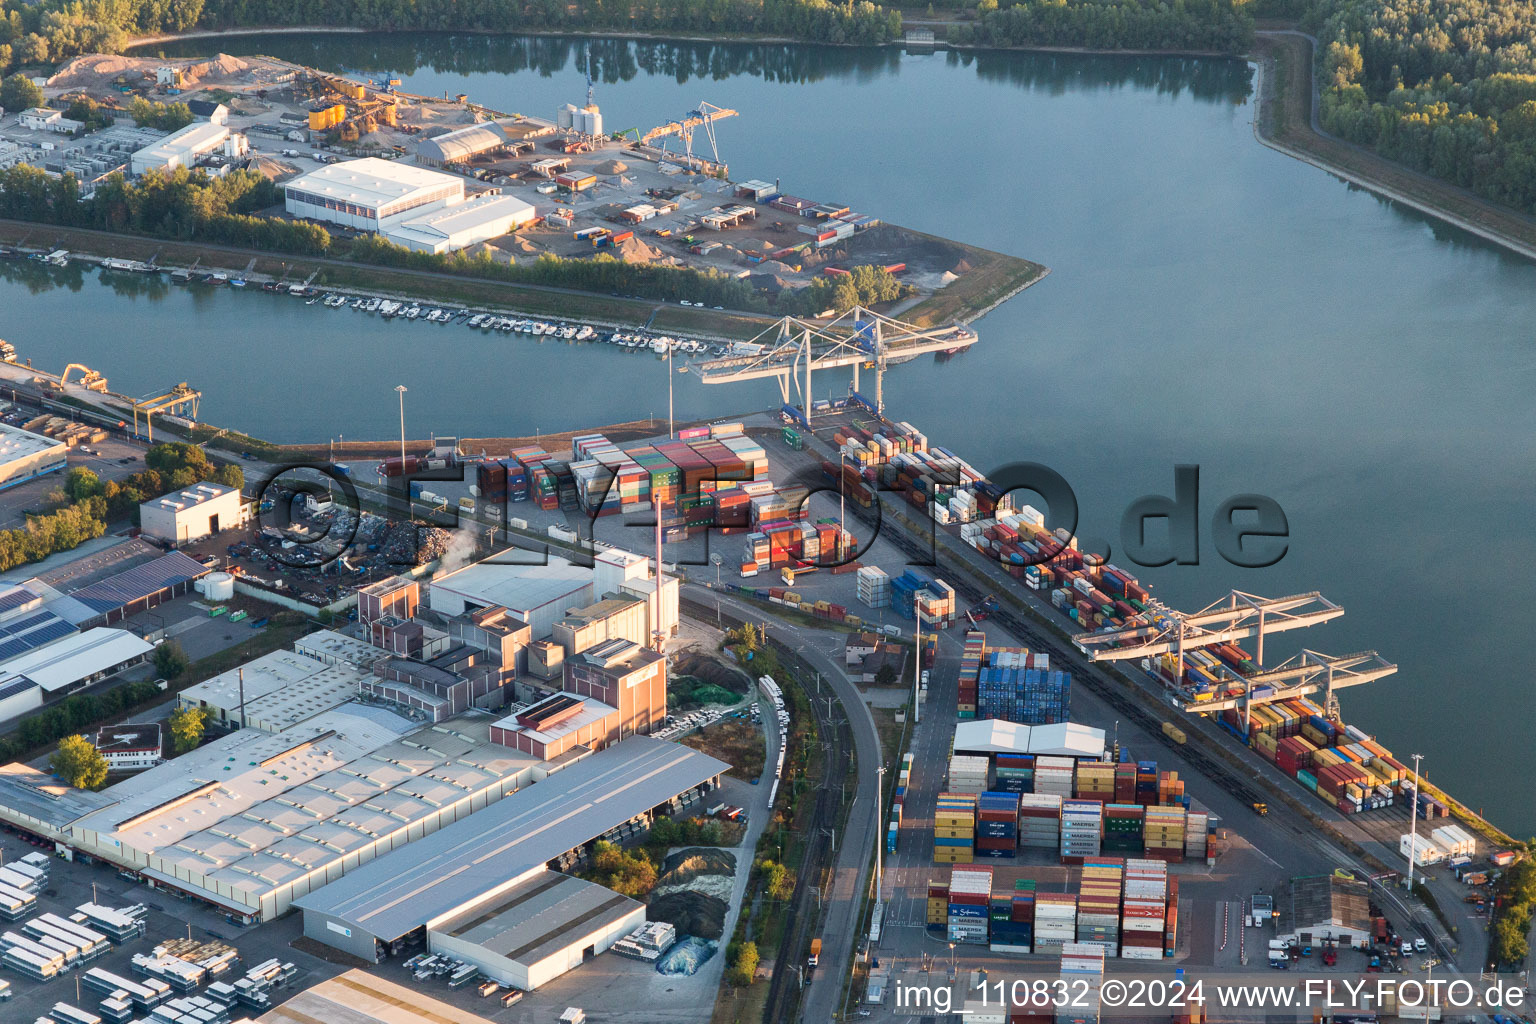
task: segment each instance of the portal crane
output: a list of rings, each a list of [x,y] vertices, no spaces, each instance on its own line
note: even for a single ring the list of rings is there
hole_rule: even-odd
[[[702,126],[709,141],[714,163],[719,163],[717,140],[714,129],[714,122],[739,115],[737,111],[716,106],[707,102],[701,102],[698,108],[689,112],[679,119],[652,129],[641,138],[641,145],[647,145],[658,139],[664,139],[674,135],[678,136],[684,144],[687,164],[691,167],[693,160],[693,133]]]
[[[132,405],[134,414],[134,434],[138,433],[138,416],[141,410],[144,414],[146,431],[149,442],[153,444],[152,423],[152,414],[159,412],[189,411],[188,419],[196,420],[201,392],[190,387],[187,382],[181,382],[164,394],[133,401]]]

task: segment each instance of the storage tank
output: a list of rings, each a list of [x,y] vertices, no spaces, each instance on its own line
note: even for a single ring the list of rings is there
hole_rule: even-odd
[[[206,597],[212,601],[226,601],[232,599],[234,595],[234,576],[227,572],[214,572],[205,577],[200,583],[200,588]]]

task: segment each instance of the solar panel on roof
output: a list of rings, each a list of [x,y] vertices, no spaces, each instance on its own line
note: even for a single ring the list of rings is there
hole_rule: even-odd
[[[23,632],[56,618],[51,612],[45,611],[30,615],[16,621],[0,624],[0,630],[13,635]]]
[[[74,592],[70,596],[99,612],[114,610],[132,602],[151,596],[166,588],[206,575],[211,570],[180,552],[172,552],[142,565],[105,579]]]
[[[76,632],[76,627],[62,620],[58,620],[39,629],[34,630],[19,638],[30,646],[35,647],[69,635]]]
[[[16,608],[30,601],[37,599],[37,595],[23,587],[17,587],[12,590],[0,595],[0,613]]]
[[[37,685],[28,679],[19,677],[11,681],[0,685],[0,702],[32,688]]]
[[[24,641],[12,638],[0,642],[0,661],[6,660],[24,653],[31,649],[31,646]]]

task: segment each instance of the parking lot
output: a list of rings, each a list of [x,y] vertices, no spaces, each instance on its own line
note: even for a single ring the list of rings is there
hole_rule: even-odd
[[[144,468],[141,447],[121,440],[111,438],[97,443],[78,446],[69,451],[65,470],[32,480],[0,492],[0,529],[11,529],[25,525],[26,514],[47,510],[46,498],[49,492],[62,486],[67,470],[79,467],[89,469],[103,480],[120,480]],[[30,415],[22,415],[18,420],[23,423]],[[11,424],[11,417],[5,417],[4,421]]]
[[[208,906],[122,878],[110,865],[90,865],[53,858],[48,886],[39,896],[36,914],[51,913],[67,918],[83,903],[94,902],[117,909],[140,903],[147,909],[148,928],[145,936],[114,947],[110,953],[91,961],[88,967],[98,967],[127,978],[135,977],[131,958],[136,954],[149,954],[158,943],[177,938],[216,939],[238,948],[240,961],[232,975],[220,979],[230,982],[250,967],[274,957],[294,964],[298,973],[278,994],[279,998],[341,972],[346,965],[327,962],[290,945],[300,934],[300,920],[296,915],[264,926],[238,928]],[[93,1013],[101,996],[84,987],[77,999],[74,970],[42,983],[7,968],[0,968],[0,976],[11,983],[14,997],[0,1014],[0,1019],[20,1022],[36,1020],[61,1001]],[[15,832],[0,832],[0,859],[11,860],[33,851],[33,846]]]

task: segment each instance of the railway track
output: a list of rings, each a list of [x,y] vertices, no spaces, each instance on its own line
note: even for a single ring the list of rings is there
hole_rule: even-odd
[[[816,721],[823,753],[823,781],[816,794],[810,818],[804,830],[806,842],[803,858],[797,870],[795,890],[784,912],[784,929],[770,981],[763,1021],[786,1022],[796,1019],[803,986],[800,967],[808,953],[809,942],[820,921],[814,891],[828,894],[833,855],[832,836],[844,820],[844,790],[840,781],[853,744],[848,715],[833,716],[829,705],[808,696],[807,702]],[[814,671],[791,649],[774,637],[768,639],[781,663],[793,665],[801,675]],[[696,618],[707,618],[712,610],[686,598],[681,601],[685,611]],[[721,620],[737,627],[744,620],[726,612]],[[832,964],[828,955],[823,954],[824,967]]]

